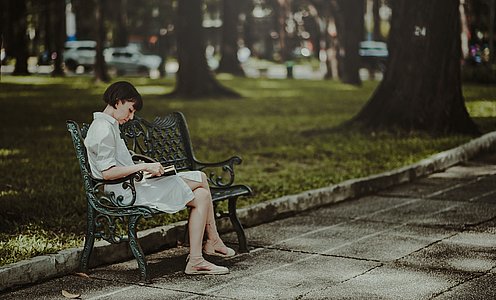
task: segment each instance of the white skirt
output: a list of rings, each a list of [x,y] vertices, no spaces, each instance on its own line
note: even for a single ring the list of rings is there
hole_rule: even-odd
[[[194,199],[194,195],[191,189],[182,178],[198,182],[202,181],[201,171],[187,171],[185,172],[180,172],[176,175],[163,177],[149,178],[145,178],[139,182],[135,182],[135,185],[137,197],[135,205],[143,205],[168,213],[174,213],[184,209],[187,203]],[[120,183],[115,185],[105,185],[105,192],[114,192],[116,197],[120,195],[124,197],[123,203],[129,203],[132,199],[132,192],[128,189],[123,189]]]

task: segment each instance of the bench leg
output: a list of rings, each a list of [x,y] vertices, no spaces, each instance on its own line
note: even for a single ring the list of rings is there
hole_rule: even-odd
[[[242,224],[241,224],[236,212],[236,206],[237,198],[230,198],[228,202],[228,206],[229,216],[231,222],[237,234],[239,246],[239,252],[240,252],[244,253],[249,252],[247,245],[246,238]]]
[[[129,245],[133,254],[137,261],[140,274],[140,280],[148,282],[150,279],[145,256],[143,251],[138,241],[136,230],[137,224],[141,216],[139,215],[133,215],[129,216],[128,223],[128,229]]]
[[[87,273],[89,269],[89,259],[93,249],[95,238],[95,212],[93,208],[88,204],[87,211],[87,228],[84,245],[80,260],[80,272]]]

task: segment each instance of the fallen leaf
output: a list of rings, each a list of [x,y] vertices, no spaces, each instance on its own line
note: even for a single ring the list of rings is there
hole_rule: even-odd
[[[79,294],[73,294],[65,290],[62,290],[62,294],[65,298],[72,299],[79,299],[81,295]]]
[[[78,272],[79,273],[74,273],[75,275],[86,278],[90,278],[91,277],[87,274],[86,273]]]

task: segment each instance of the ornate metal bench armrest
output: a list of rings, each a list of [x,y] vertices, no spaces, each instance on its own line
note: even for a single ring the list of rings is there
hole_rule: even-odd
[[[234,156],[224,161],[211,163],[195,161],[197,170],[201,170],[205,172],[208,178],[210,184],[215,187],[226,187],[231,186],[234,182],[235,177],[234,170],[234,165],[238,165],[241,164],[242,160],[239,156]],[[225,179],[223,175],[227,173],[229,175]],[[220,167],[222,171],[220,171],[215,169]]]
[[[116,208],[128,208],[133,206],[136,200],[136,195],[135,182],[143,180],[143,172],[137,172],[129,175],[125,177],[113,180],[107,180],[99,179],[89,175],[95,183],[93,187],[93,193],[95,196],[98,203],[94,203],[100,208],[105,208],[109,209]],[[126,201],[126,203],[123,201],[125,200],[123,195],[118,195],[116,196],[113,192],[109,194],[105,193],[101,193],[101,188],[105,185],[109,184],[122,184],[123,189],[130,189],[132,196],[131,201]],[[100,210],[96,206],[95,209]]]

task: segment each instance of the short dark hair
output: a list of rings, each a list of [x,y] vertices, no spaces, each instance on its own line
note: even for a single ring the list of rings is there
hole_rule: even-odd
[[[134,108],[138,111],[142,109],[143,103],[141,96],[134,86],[130,83],[126,81],[119,81],[111,84],[104,92],[103,97],[104,102],[113,107],[116,108],[118,101],[125,102],[125,101],[134,103]]]

